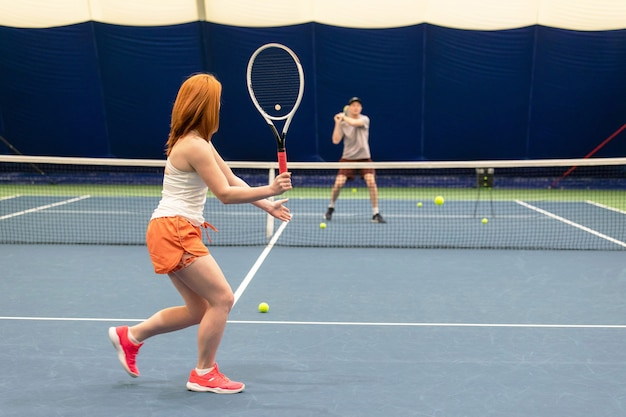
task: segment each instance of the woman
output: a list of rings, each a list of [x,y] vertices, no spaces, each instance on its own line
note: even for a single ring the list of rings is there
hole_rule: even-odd
[[[173,107],[170,132],[166,148],[167,158],[163,183],[162,199],[153,214],[147,229],[146,240],[151,259],[156,273],[167,274],[184,301],[184,305],[163,309],[144,321],[132,327],[124,326],[109,328],[109,335],[124,369],[133,377],[140,376],[136,364],[136,355],[147,338],[198,324],[198,358],[196,366],[191,372],[186,388],[192,391],[222,393],[235,393],[243,391],[245,384],[230,380],[219,371],[215,358],[234,299],[233,292],[220,268],[203,243],[201,228],[211,227],[202,216],[208,190],[224,204],[251,203],[284,222],[291,219],[289,209],[283,205],[288,199],[270,201],[265,198],[279,195],[292,188],[290,173],[279,174],[270,186],[250,187],[233,173],[212,145],[211,140],[218,128],[221,91],[221,85],[213,75],[197,73],[182,84]]]

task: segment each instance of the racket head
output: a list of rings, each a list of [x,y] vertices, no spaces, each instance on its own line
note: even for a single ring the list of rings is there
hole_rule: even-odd
[[[298,108],[302,98],[304,89],[304,73],[300,62],[297,56],[290,48],[278,43],[268,43],[258,48],[251,56],[248,63],[246,76],[248,89],[252,101],[257,109],[268,122],[272,121],[287,120],[286,126],[282,129],[286,132],[290,119]]]

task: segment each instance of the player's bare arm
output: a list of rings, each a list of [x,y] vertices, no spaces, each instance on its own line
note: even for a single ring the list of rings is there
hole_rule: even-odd
[[[284,205],[289,199],[284,199],[272,201],[267,199],[263,199],[250,203],[265,211],[274,217],[283,221],[289,221],[291,218],[290,210]],[[231,169],[213,146],[213,151],[214,157],[219,167],[226,177],[228,182],[231,186],[250,187],[244,180],[234,174]],[[283,176],[287,177],[289,173],[284,173]]]
[[[188,162],[199,175],[207,185],[213,194],[224,204],[231,204],[248,203],[266,198],[272,196],[279,195],[292,188],[291,183],[290,174],[286,173],[279,175],[271,185],[258,187],[251,187],[239,185],[231,185],[227,176],[222,170],[223,169],[216,158],[216,152],[211,143],[201,140],[195,140],[187,143],[185,150],[185,154]],[[218,159],[223,162],[221,157]]]

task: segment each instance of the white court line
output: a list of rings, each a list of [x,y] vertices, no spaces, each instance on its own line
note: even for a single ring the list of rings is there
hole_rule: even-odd
[[[0,201],[6,200],[19,197],[22,195],[18,194],[17,195],[13,195],[2,197],[0,197]]]
[[[90,197],[90,195],[86,195],[67,200],[59,202],[42,206],[37,207],[22,211],[9,214],[2,216],[0,216],[0,220],[3,220],[14,217],[39,211],[62,205],[71,203],[85,199]]]
[[[626,211],[621,210],[613,207],[607,206],[603,204],[588,200],[586,203],[605,209],[613,211],[626,215]]]
[[[143,216],[150,215],[151,211],[142,212],[126,211],[122,211],[118,210],[114,211],[92,210],[50,210],[46,213],[51,213],[63,215],[63,214],[68,215],[81,214],[96,215],[100,214],[123,215],[139,215]]]
[[[30,321],[72,321],[95,322],[142,322],[146,319],[128,319],[106,318],[94,318],[60,317],[36,317],[18,316],[14,317],[10,316],[0,316],[0,320]]]
[[[588,324],[562,324],[510,323],[430,323],[408,322],[344,322],[298,321],[269,321],[247,320],[228,320],[229,324],[279,325],[325,326],[354,326],[377,327],[450,327],[473,328],[538,328],[585,329],[626,329],[626,325]],[[31,321],[71,321],[94,322],[141,322],[146,319],[93,318],[46,317],[20,317],[0,316],[0,320]]]
[[[427,218],[446,219],[474,219],[477,217],[472,214],[399,214],[385,213],[385,218],[412,219],[423,219]],[[513,219],[527,219],[541,217],[535,214],[499,214],[496,216],[500,219],[504,219],[508,218]],[[336,213],[332,215],[334,217],[346,219],[347,218],[363,218],[363,213]],[[310,217],[321,218],[319,212],[311,213],[303,213],[299,211],[298,214],[299,217]]]
[[[592,229],[586,227],[544,210],[521,201],[515,199],[515,202],[523,206],[557,220],[574,227],[606,240],[621,246],[626,247],[626,243],[603,234]]]
[[[237,289],[234,294],[234,299],[233,306],[235,305],[251,281],[269,253],[286,227],[289,222],[282,222],[282,223],[268,244],[259,257],[242,282]]]
[[[234,320],[228,322],[232,324],[266,324],[289,325],[321,325],[344,326],[367,326],[390,327],[478,327],[501,328],[604,328],[602,329],[611,328],[626,329],[626,325],[607,325],[575,324],[526,324],[520,323],[516,324],[496,323],[425,323],[409,322],[405,323],[391,322],[331,322],[273,321],[250,321]]]

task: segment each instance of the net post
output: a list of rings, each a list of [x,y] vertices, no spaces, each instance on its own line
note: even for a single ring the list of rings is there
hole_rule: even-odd
[[[475,201],[474,210],[474,217],[476,217],[481,191],[482,189],[486,189],[489,191],[491,216],[494,217],[493,202],[493,196],[491,192],[493,190],[494,182],[494,168],[475,168],[476,176],[477,186],[477,196]]]
[[[268,213],[266,219],[266,238],[269,242],[273,234],[274,230],[274,217]],[[268,184],[272,184],[275,179],[275,170],[272,166],[268,170]],[[274,197],[269,197],[269,201],[274,201]]]

